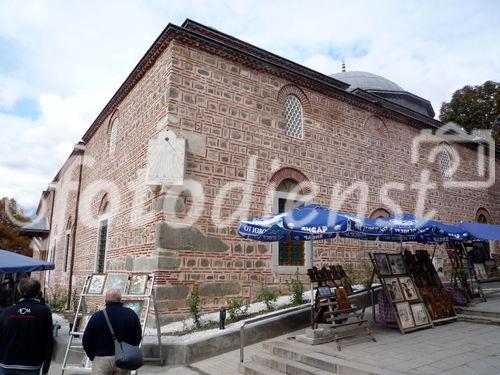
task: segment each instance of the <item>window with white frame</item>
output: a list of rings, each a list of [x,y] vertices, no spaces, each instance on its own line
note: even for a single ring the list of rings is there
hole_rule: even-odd
[[[99,222],[98,235],[98,241],[96,259],[96,265],[95,269],[97,273],[103,273],[105,268],[106,250],[107,243],[108,227],[108,220],[104,219]]]
[[[439,152],[440,162],[441,175],[443,179],[450,179],[451,177],[451,165],[449,152],[443,147],[442,146]]]
[[[117,141],[118,132],[119,122],[118,118],[115,118],[112,122],[109,143],[109,153],[112,154],[115,152]]]
[[[285,110],[284,114],[285,118],[285,122],[286,134],[291,137],[298,139],[303,139],[304,136],[303,131],[303,110],[302,105],[299,99],[294,95],[288,95],[285,100]]]

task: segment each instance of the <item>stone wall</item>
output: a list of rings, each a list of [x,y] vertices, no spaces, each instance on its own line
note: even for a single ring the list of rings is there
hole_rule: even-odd
[[[497,223],[500,219],[499,183],[489,190],[443,189],[438,162],[428,165],[426,160],[432,146],[424,144],[418,166],[410,163],[411,140],[420,132],[419,125],[371,107],[357,105],[355,99],[344,100],[337,95],[328,96],[296,85],[291,81],[216,55],[201,47],[174,40],[146,74],[97,130],[87,143],[85,152],[87,163],[83,169],[81,215],[76,233],[75,281],[78,286],[86,275],[94,271],[97,242],[98,212],[107,191],[116,191],[121,200],[110,200],[111,212],[107,254],[107,270],[156,271],[158,276],[158,294],[164,321],[182,318],[188,314],[188,298],[194,285],[199,286],[204,311],[213,311],[226,302],[226,297],[241,295],[248,301],[254,300],[261,285],[271,285],[286,291],[285,282],[291,275],[273,272],[272,246],[244,240],[237,235],[238,220],[271,212],[270,187],[278,183],[277,179],[300,174],[311,184],[320,187],[314,203],[329,206],[337,188],[344,190],[361,181],[368,185],[367,215],[384,205],[379,192],[387,181],[398,183],[387,195],[406,211],[414,212],[418,194],[413,184],[419,182],[421,169],[429,168],[431,180],[437,184],[425,199],[427,210],[436,209],[438,219],[448,222],[474,219],[478,208],[485,207]],[[203,186],[204,210],[192,227],[177,227],[176,223],[188,219],[196,197],[184,192],[170,187],[154,190],[144,185],[148,141],[167,128],[187,139],[186,177]],[[367,252],[377,250],[398,250],[396,245],[337,239],[314,244],[314,263],[353,263],[357,268],[367,259]],[[285,135],[283,116],[284,97],[287,92],[293,92],[301,98],[304,110],[304,140],[293,139]],[[55,216],[51,239],[58,239],[57,271],[53,273],[53,283],[67,283],[66,275],[60,269],[65,224],[74,211],[60,212],[62,193],[56,195]],[[470,179],[477,175],[472,150],[463,146],[456,146],[464,164],[457,173],[457,179]],[[119,117],[117,151],[109,155],[110,116]],[[356,213],[360,194],[354,191],[339,208]],[[228,220],[245,200],[245,186],[249,205],[243,217]],[[65,181],[74,179],[74,172],[66,169],[57,188],[65,192]],[[236,182],[240,188],[229,191],[223,199],[217,199],[227,184]],[[73,208],[74,193],[70,192],[67,200]]]

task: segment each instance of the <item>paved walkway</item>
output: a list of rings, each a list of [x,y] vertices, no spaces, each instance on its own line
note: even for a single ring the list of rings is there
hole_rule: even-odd
[[[465,374],[469,375],[482,374],[500,374],[500,326],[462,322],[452,322],[433,328],[401,335],[398,330],[374,326],[373,330],[378,342],[374,343],[367,340],[343,341],[342,351],[338,352],[335,345],[331,343],[313,346],[302,344],[288,338],[301,332],[296,332],[270,340],[284,342],[292,347],[308,352],[318,352],[350,361],[402,374]],[[145,366],[140,370],[139,374],[191,375],[238,375],[239,359],[239,349],[230,352],[201,361],[188,366],[164,367],[151,365]],[[479,303],[472,307],[478,310],[500,312],[500,295],[489,299],[488,303]],[[262,342],[245,348],[245,360],[249,362],[254,354],[263,353]],[[54,364],[51,369],[50,375],[60,374],[60,365]]]
[[[346,340],[341,352],[337,351],[336,346],[332,343],[318,345],[313,347],[286,339],[286,335],[269,341],[285,341],[294,347],[301,348],[306,351],[314,351],[382,369],[390,370],[403,374],[465,374],[469,375],[480,374],[500,374],[500,326],[495,326],[462,322],[453,322],[433,328],[402,335],[396,329],[385,329],[375,328],[375,333],[378,343],[357,341],[351,345]],[[236,375],[238,370],[239,351],[234,351],[196,363],[191,366],[205,373],[217,375]],[[246,358],[250,360],[252,354],[262,350],[257,344],[245,350]]]

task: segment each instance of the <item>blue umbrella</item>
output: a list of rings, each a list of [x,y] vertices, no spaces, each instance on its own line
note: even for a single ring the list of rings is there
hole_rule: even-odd
[[[240,223],[238,231],[241,236],[263,242],[270,242],[290,240],[297,241],[307,241],[333,238],[339,232],[345,230],[348,220],[346,216],[339,213],[335,213],[317,205],[308,205],[297,208],[290,212],[244,220]]]
[[[30,272],[46,270],[50,270],[54,269],[54,264],[18,254],[10,251],[0,249],[0,274],[11,273]]]
[[[420,218],[408,213],[376,219],[360,218],[353,215],[330,210],[320,206],[312,204],[297,208],[289,212],[244,221],[240,223],[239,232],[243,237],[266,242],[271,242],[288,240],[305,241],[333,238],[337,235],[347,238],[396,242],[442,243],[457,240],[472,239],[471,235],[462,227],[446,225],[437,221]]]
[[[408,213],[403,213],[398,215],[392,215],[387,217],[376,219],[359,219],[351,225],[346,233],[339,234],[343,237],[355,238],[368,240],[377,238],[382,241],[395,242],[441,243],[456,240],[469,239],[469,234],[461,229],[437,221],[420,218]]]

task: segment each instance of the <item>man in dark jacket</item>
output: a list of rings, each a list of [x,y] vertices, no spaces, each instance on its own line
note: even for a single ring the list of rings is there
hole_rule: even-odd
[[[48,374],[51,359],[53,343],[52,316],[49,307],[40,303],[36,298],[39,294],[41,287],[39,281],[31,278],[22,278],[19,284],[21,299],[16,305],[6,308],[0,316],[0,375],[18,375],[22,374],[29,375],[39,374],[42,367],[42,374]]]
[[[115,366],[115,360],[114,356],[115,352],[113,339],[102,310],[95,313],[90,319],[85,329],[82,341],[83,347],[87,355],[92,362],[92,373],[100,375],[122,375],[129,374],[130,370],[120,369]],[[131,309],[123,306],[121,302],[121,293],[116,289],[111,289],[106,292],[105,298],[106,304],[105,308],[118,341],[123,341],[131,345],[138,346],[141,340],[142,334],[141,326],[138,315]]]

